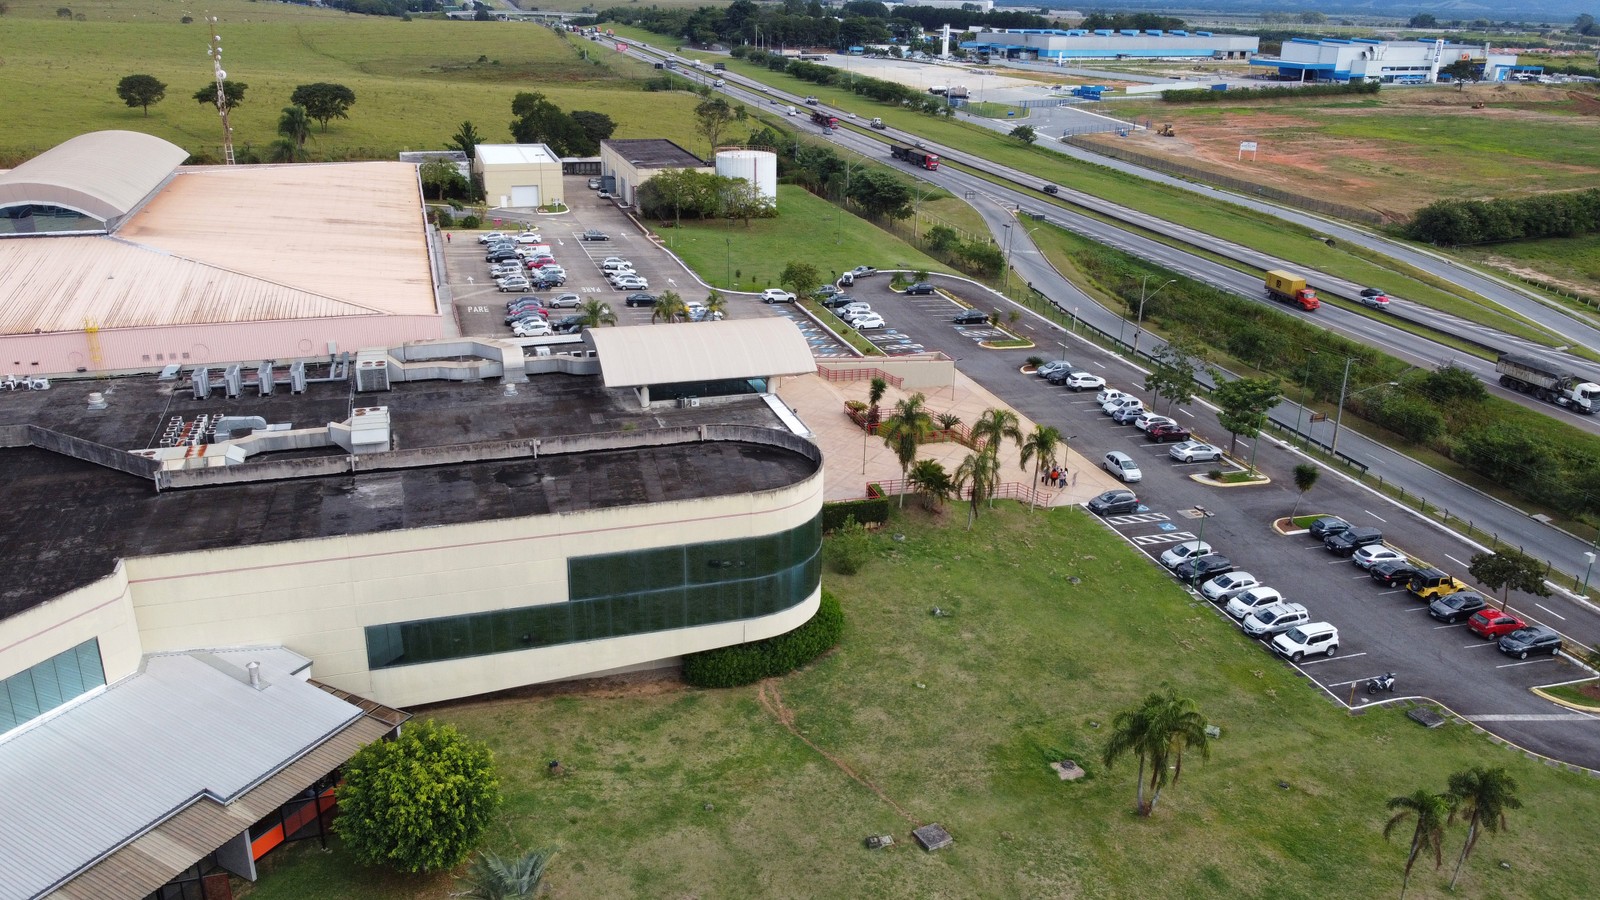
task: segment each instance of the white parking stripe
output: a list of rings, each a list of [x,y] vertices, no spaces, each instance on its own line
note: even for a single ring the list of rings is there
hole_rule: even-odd
[[[1484,641],[1475,644],[1467,645],[1463,645],[1461,649],[1471,649],[1491,647],[1497,646],[1493,641]]]
[[[1339,661],[1360,657],[1368,655],[1365,651],[1360,653],[1351,654],[1344,656],[1326,657],[1322,659],[1299,663],[1302,667],[1319,663]]]
[[[1364,510],[1368,515],[1382,522],[1386,522],[1386,520],[1379,516],[1370,512],[1369,510]]]
[[[1446,553],[1446,557],[1459,565],[1467,568],[1468,564],[1458,559],[1451,555],[1447,554]]]
[[[1551,615],[1566,622],[1566,617],[1556,613],[1543,605],[1536,602],[1535,605],[1542,610]]]
[[[1496,668],[1504,668],[1528,665],[1540,662],[1553,662],[1555,658],[1553,655],[1542,659],[1534,659],[1513,663],[1497,665]]]

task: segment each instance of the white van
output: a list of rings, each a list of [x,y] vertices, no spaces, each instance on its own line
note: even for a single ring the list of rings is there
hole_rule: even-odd
[[[787,115],[792,116],[798,115],[798,112],[796,108],[792,106],[787,106],[786,109]]]

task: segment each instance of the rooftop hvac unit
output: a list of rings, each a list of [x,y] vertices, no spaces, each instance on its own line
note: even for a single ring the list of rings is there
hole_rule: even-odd
[[[357,392],[387,391],[391,389],[388,367],[387,354],[374,354],[358,353],[356,368],[356,388]]]
[[[276,373],[274,364],[270,361],[262,361],[257,368],[257,384],[259,395],[264,397],[272,395],[276,382]]]
[[[689,398],[688,405],[693,408],[698,408],[701,404],[700,398]]]
[[[201,366],[194,369],[191,375],[194,400],[207,400],[212,388],[210,380],[210,373],[208,367]]]
[[[304,361],[296,361],[291,364],[289,372],[289,380],[291,393],[297,394],[304,393],[307,388],[307,380],[306,369]]]
[[[224,371],[224,379],[225,395],[230,399],[237,399],[242,395],[243,385],[242,368],[238,363],[228,365]]]

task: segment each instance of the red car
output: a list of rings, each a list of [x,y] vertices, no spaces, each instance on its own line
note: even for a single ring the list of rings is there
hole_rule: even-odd
[[[1189,440],[1192,436],[1192,432],[1177,423],[1153,425],[1146,434],[1147,440],[1155,442],[1176,442]]]
[[[1485,638],[1494,639],[1506,634],[1528,627],[1524,621],[1511,614],[1492,609],[1482,609],[1469,618],[1468,626],[1471,631]]]

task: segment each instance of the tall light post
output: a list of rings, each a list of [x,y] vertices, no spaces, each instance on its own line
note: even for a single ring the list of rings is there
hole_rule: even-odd
[[[1307,358],[1306,373],[1302,385],[1302,399],[1297,411],[1297,419],[1295,429],[1296,438],[1300,438],[1300,428],[1301,422],[1309,396],[1309,379],[1313,361],[1318,351],[1311,350]]]
[[[1002,293],[1009,293],[1009,282],[1011,251],[1012,229],[1012,223],[1003,223],[1005,231],[1004,260],[1003,266],[1004,268],[1004,280]]]
[[[1136,360],[1142,322],[1143,312],[1146,300],[1158,293],[1167,286],[1176,283],[1176,279],[1169,280],[1162,284],[1153,292],[1146,293],[1147,282],[1151,276],[1147,273],[1141,281],[1141,294],[1137,312],[1135,334],[1132,346],[1132,355]]]
[[[1343,387],[1341,391],[1340,406],[1336,419],[1335,430],[1330,447],[1330,452],[1336,452],[1342,419],[1343,405],[1346,398]],[[1400,383],[1391,381],[1359,390],[1348,395],[1350,399],[1373,390],[1386,387],[1398,387]],[[1348,363],[1347,361],[1346,374],[1346,385],[1348,377]]]

